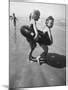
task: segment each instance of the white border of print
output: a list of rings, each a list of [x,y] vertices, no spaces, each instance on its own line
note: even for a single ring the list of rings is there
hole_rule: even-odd
[[[8,20],[9,22],[8,17],[9,14],[8,9],[9,5],[8,0],[1,0],[0,3],[0,90],[8,90],[7,85],[8,87],[9,81],[9,25],[8,27],[9,23]],[[27,1],[40,2],[51,3],[55,3],[66,4],[67,3],[68,5],[68,0],[25,0]],[[66,87],[64,86],[60,86],[62,87],[51,87],[39,88],[27,89],[30,90],[35,90],[33,89],[38,90],[42,90],[40,89],[44,90],[47,89],[48,90],[52,90],[50,89],[55,90],[60,89],[64,90],[67,90],[68,89],[67,85]]]

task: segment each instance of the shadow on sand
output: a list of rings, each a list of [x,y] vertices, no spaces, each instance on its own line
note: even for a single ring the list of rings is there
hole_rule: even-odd
[[[55,53],[48,53],[48,54],[45,60],[42,61],[40,58],[41,62],[40,60],[41,64],[45,63],[56,68],[62,68],[66,67],[66,56],[57,54]],[[44,57],[43,52],[41,56],[43,56],[45,59],[45,55]]]

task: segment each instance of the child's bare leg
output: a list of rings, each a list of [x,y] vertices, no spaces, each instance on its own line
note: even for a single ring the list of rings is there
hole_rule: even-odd
[[[32,56],[32,54],[36,47],[36,43],[32,41],[30,43],[31,50],[29,54],[29,60],[31,60],[35,58],[35,57]]]
[[[48,53],[48,46],[44,45],[41,45],[42,49],[44,50],[43,54],[45,54],[45,57]]]
[[[22,26],[20,30],[22,35],[25,36],[26,39],[30,45],[31,50],[30,50],[29,55],[29,59],[30,61],[33,57],[32,54],[36,46],[36,42],[33,38],[33,37],[30,32],[29,30],[30,28],[26,26]]]
[[[48,46],[42,45],[40,45],[44,51],[43,52],[40,56],[37,57],[38,64],[40,62],[39,59],[42,61],[44,61],[48,53]]]

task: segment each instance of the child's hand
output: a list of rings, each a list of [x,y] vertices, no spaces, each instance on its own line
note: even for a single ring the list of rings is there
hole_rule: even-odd
[[[36,39],[38,35],[35,35],[34,39]]]
[[[35,35],[34,39],[37,41],[38,39],[38,35]]]
[[[34,34],[32,31],[31,33],[32,37]]]

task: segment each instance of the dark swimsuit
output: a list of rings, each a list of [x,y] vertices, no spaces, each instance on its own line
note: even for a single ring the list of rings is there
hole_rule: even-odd
[[[33,42],[36,42],[40,44],[38,45],[51,45],[52,42],[51,41],[49,37],[48,32],[43,33],[42,31],[38,30],[38,37],[37,41],[34,40],[35,32],[34,31],[33,24],[29,25],[31,26],[25,25],[21,27],[21,32],[27,39],[28,40],[33,40]],[[33,33],[33,35],[30,34]]]
[[[22,26],[20,30],[21,30],[21,34],[23,35],[28,39],[33,40],[33,39],[35,35],[34,29],[33,28],[33,24],[29,25],[31,26],[26,25]],[[30,34],[33,33],[33,35]]]
[[[52,42],[51,41],[49,37],[48,32],[43,33],[42,31],[38,31],[39,35],[38,43],[41,45],[51,45]]]

